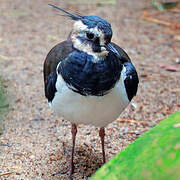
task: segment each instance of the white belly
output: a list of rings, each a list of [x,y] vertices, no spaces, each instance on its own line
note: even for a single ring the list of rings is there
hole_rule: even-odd
[[[73,123],[78,124],[90,124],[99,127],[104,127],[118,118],[122,111],[126,108],[129,103],[125,89],[123,81],[121,80],[117,83],[116,84],[114,88],[107,94],[103,96],[83,96],[75,92],[68,88],[66,84],[60,75],[58,75],[56,86],[57,91],[54,98],[52,102],[50,103],[49,104],[54,111],[59,115],[64,117],[66,119]]]

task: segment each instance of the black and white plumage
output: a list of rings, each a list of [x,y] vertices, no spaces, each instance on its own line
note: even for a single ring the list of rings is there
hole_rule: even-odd
[[[75,140],[77,129],[76,125],[81,124],[91,124],[100,127],[100,135],[102,143],[103,158],[103,162],[105,162],[104,142],[104,127],[118,118],[121,113],[127,106],[136,94],[138,86],[138,76],[135,68],[131,62],[130,59],[123,49],[111,41],[112,35],[111,25],[106,20],[96,16],[85,16],[75,15],[53,5],[50,5],[66,14],[62,16],[66,16],[76,21],[75,22],[72,31],[67,40],[54,46],[45,58],[44,69],[45,95],[48,100],[50,106],[55,112],[61,116],[63,116],[72,123],[72,131],[73,141],[72,156],[70,170],[71,177],[74,169],[73,159]]]

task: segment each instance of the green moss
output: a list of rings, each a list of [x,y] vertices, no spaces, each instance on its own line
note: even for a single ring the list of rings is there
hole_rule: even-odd
[[[5,92],[2,84],[1,77],[0,80],[0,136],[2,134],[3,128],[3,117],[4,113],[8,106],[5,95]]]
[[[150,180],[157,180],[161,179],[166,180],[177,180],[180,176],[180,116],[180,112],[177,112],[166,119],[162,121],[156,126],[143,135],[130,145],[123,151],[116,156],[104,166],[100,169],[97,172],[91,179],[92,180],[132,180],[130,179],[137,180],[145,180],[143,179]]]

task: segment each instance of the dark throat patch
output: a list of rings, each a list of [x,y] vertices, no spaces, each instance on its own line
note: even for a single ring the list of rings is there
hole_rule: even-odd
[[[114,54],[110,52],[108,56],[104,59],[100,59],[95,61],[93,56],[89,55],[86,53],[76,50],[70,54],[66,59],[67,60],[62,61],[58,68],[58,73],[62,76],[64,80],[71,89],[76,92],[80,94],[85,96],[89,95],[96,96],[102,96],[106,94],[114,87],[116,83],[120,78],[121,71],[122,69],[122,65],[120,61]]]

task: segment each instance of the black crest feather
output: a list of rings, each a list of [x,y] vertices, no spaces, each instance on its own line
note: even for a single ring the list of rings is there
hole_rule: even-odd
[[[83,17],[82,16],[77,14],[77,15],[71,13],[61,8],[57,7],[57,6],[52,4],[48,4],[48,5],[53,7],[54,8],[59,10],[67,14],[63,15],[60,16],[63,16],[68,17],[72,19],[73,20],[79,20]]]

